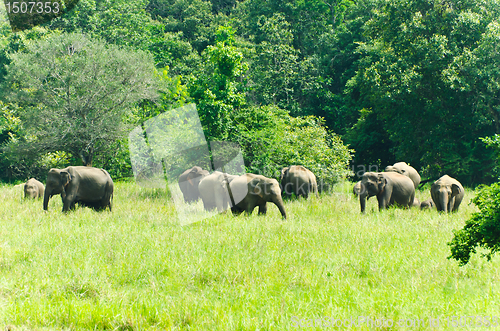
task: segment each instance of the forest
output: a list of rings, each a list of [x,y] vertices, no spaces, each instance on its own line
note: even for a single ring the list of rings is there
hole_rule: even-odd
[[[498,176],[496,165],[500,143],[500,78],[499,25],[500,9],[498,1],[474,0],[454,1],[350,0],[80,0],[70,12],[43,25],[13,33],[3,7],[0,19],[0,180],[10,182],[43,175],[52,167],[80,164],[106,168],[115,179],[132,176],[127,135],[132,128],[159,114],[190,103],[196,104],[207,141],[233,141],[241,146],[248,172],[279,169],[290,164],[301,164],[314,169],[327,169],[331,181],[348,176],[360,165],[384,167],[402,160],[416,168],[424,179],[436,179],[446,173],[468,186],[493,182]]]

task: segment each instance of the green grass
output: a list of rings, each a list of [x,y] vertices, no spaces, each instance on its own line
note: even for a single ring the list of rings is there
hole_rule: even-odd
[[[7,186],[0,187],[0,322],[14,330],[260,330],[296,330],[293,321],[323,317],[344,318],[364,316],[397,320],[414,318],[499,315],[500,271],[498,257],[489,263],[475,255],[467,266],[459,268],[456,261],[446,259],[450,254],[447,243],[452,237],[452,231],[461,227],[476,208],[468,202],[474,195],[468,190],[458,213],[450,215],[429,211],[394,209],[378,212],[375,197],[368,201],[366,215],[359,213],[359,203],[351,193],[351,185],[338,186],[335,193],[307,201],[299,200],[285,203],[289,220],[283,222],[275,205],[269,205],[268,216],[221,215],[186,226],[179,226],[173,206],[162,191],[142,189],[131,183],[116,183],[113,211],[98,212],[83,207],[63,216],[60,198],[55,196],[50,202],[48,213],[43,211],[41,201],[21,201],[21,191]],[[430,197],[429,192],[418,192],[417,197],[424,200]],[[406,329],[429,329],[423,326]]]

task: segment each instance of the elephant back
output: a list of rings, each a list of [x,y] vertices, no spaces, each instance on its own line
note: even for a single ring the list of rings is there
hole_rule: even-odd
[[[414,187],[417,188],[420,183],[421,179],[421,178],[416,169],[409,165],[405,162],[398,162],[391,166],[387,166],[385,169],[386,172],[395,172],[406,176],[412,180],[414,184]]]

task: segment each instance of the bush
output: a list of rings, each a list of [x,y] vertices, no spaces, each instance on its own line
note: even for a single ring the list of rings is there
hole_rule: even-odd
[[[317,175],[318,185],[324,189],[342,179],[346,177],[349,173],[348,165],[352,157],[352,151],[345,146],[339,136],[326,130],[323,119],[312,116],[294,118],[289,115],[287,111],[273,106],[251,108],[241,111],[235,116],[234,121],[237,125],[237,134],[229,139],[239,143],[242,148],[243,155],[248,172],[261,173],[266,176],[278,178],[282,168],[291,165],[303,165]]]
[[[490,251],[481,255],[481,257],[486,257],[489,262],[493,254],[497,252],[500,248],[500,183],[495,183],[490,186],[483,186],[478,188],[473,203],[477,205],[481,211],[473,214],[471,218],[466,223],[463,229],[454,232],[454,238],[448,244],[451,250],[451,255],[447,258],[452,258],[458,261],[460,266],[466,265],[469,261],[471,255],[476,253],[476,248],[481,247]]]

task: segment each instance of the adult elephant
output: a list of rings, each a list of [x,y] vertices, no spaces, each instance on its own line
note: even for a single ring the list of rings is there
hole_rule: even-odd
[[[92,167],[80,166],[70,166],[63,169],[57,169],[53,168],[48,172],[43,204],[43,209],[47,211],[49,200],[52,196],[60,194],[62,199],[63,205],[62,211],[65,212],[75,208],[75,202],[85,206],[91,207],[97,210],[102,210],[108,207],[111,212],[112,206],[112,201],[114,185],[112,180],[109,174],[106,170]]]
[[[180,175],[178,180],[179,186],[184,198],[185,203],[189,203],[194,202],[198,200],[200,196],[199,193],[199,184],[201,180],[205,177],[209,175],[209,171],[205,170],[198,166],[193,167],[185,171]]]
[[[229,185],[231,195],[235,204],[231,209],[233,213],[238,214],[244,211],[248,214],[252,213],[255,207],[259,206],[259,214],[266,214],[267,210],[267,202],[272,202],[277,206],[283,218],[286,219],[286,213],[281,195],[281,190],[277,180],[260,175],[250,174],[245,174],[232,180]]]
[[[24,185],[24,197],[32,199],[41,198],[44,196],[44,185],[39,181],[34,178],[30,178]]]
[[[199,184],[199,194],[203,202],[205,210],[210,210],[217,208],[218,212],[220,213],[227,209],[230,203],[230,198],[228,188],[230,182],[239,176],[235,175],[231,175],[217,171],[207,176],[202,178]]]
[[[387,166],[385,169],[386,172],[395,172],[404,175],[408,177],[413,181],[415,189],[417,188],[420,183],[421,179],[421,178],[416,169],[408,165],[407,163],[403,162],[399,162],[397,163],[396,163],[392,166]]]
[[[362,176],[361,185],[360,204],[361,212],[365,212],[366,200],[372,196],[376,196],[378,201],[379,209],[380,210],[387,208],[395,203],[407,207],[412,207],[415,196],[415,188],[411,179],[410,178],[395,172],[385,172],[379,173],[371,172],[367,172]]]
[[[447,175],[444,175],[432,184],[431,189],[431,196],[438,211],[450,212],[454,212],[458,211],[459,206],[464,196],[464,189],[460,182],[453,178]]]
[[[293,193],[298,197],[302,196],[308,199],[309,193],[318,194],[318,190],[316,178],[314,174],[308,169],[302,166],[292,165],[292,166],[283,168],[281,172],[280,181],[280,188],[282,192],[287,198],[291,197]]]

